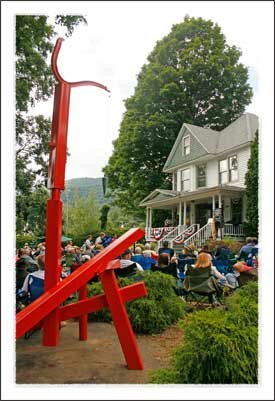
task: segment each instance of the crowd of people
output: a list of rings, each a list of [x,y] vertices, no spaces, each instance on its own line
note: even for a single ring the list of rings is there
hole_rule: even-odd
[[[163,246],[156,252],[152,243],[140,244],[124,251],[120,256],[121,269],[115,269],[116,276],[125,277],[133,275],[140,271],[159,271],[173,276],[181,288],[188,289],[188,268],[196,269],[196,274],[199,270],[210,277],[214,286],[213,278],[219,286],[235,289],[239,286],[239,277],[241,273],[258,267],[258,243],[257,238],[246,238],[246,243],[239,251],[237,255],[233,255],[228,247],[222,243],[213,251],[210,251],[207,245],[197,248],[192,245],[184,247],[178,256],[165,240]],[[32,300],[41,294],[44,289],[44,272],[46,243],[42,242],[33,248],[26,244],[18,252],[16,258],[16,287],[17,293],[29,293],[31,286],[35,289],[31,295]],[[81,247],[75,246],[70,239],[62,249],[60,279],[65,278],[81,265],[95,256],[115,240],[117,236],[108,236],[102,231],[94,241],[91,234],[86,237]]]

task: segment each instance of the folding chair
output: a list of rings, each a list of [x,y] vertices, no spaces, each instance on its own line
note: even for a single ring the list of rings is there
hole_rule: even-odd
[[[202,269],[195,268],[189,264],[186,271],[186,277],[183,283],[183,288],[186,294],[185,297],[186,302],[191,302],[196,304],[193,306],[199,307],[212,306],[215,295],[220,304],[223,304],[222,296],[223,294],[223,290],[211,273],[211,267]]]

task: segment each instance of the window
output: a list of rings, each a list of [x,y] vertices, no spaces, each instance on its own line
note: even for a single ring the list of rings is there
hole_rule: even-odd
[[[219,182],[220,184],[224,184],[228,182],[233,182],[238,180],[238,164],[237,155],[233,155],[235,156],[231,156],[227,159],[221,160],[219,162]]]
[[[227,159],[224,159],[219,161],[219,182],[220,184],[224,184],[228,182],[228,163]]]
[[[238,163],[237,156],[236,155],[229,157],[229,180],[230,182],[239,180],[238,179]]]
[[[187,137],[183,137],[182,144],[182,151],[184,156],[190,154],[190,136],[185,136]]]
[[[181,190],[184,191],[190,191],[190,169],[186,169],[181,172]]]
[[[206,186],[206,165],[199,165],[201,166],[197,166],[197,188],[204,187]]]

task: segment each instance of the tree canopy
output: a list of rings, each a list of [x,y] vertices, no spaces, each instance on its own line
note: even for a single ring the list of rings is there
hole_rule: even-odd
[[[57,34],[54,23],[50,23],[48,16],[16,15],[16,22],[16,228],[18,232],[31,229],[31,221],[33,221],[32,193],[38,188],[44,185],[47,174],[48,156],[49,152],[48,145],[50,137],[51,122],[41,115],[35,116],[31,114],[32,107],[38,102],[49,99],[53,93],[55,81],[50,66],[50,55],[53,48],[55,38]],[[83,16],[76,16],[56,15],[55,23],[66,28],[66,36],[71,35],[78,23],[87,23]],[[39,210],[37,203],[40,198],[40,215],[43,215],[45,207],[45,197],[41,196],[40,189],[36,197],[36,210]],[[43,231],[45,226],[41,226],[35,230]]]
[[[250,158],[248,162],[248,170],[246,174],[245,181],[246,188],[247,208],[246,214],[247,216],[247,235],[254,236],[258,237],[259,229],[259,223],[258,200],[258,183],[259,179],[258,160],[258,131],[257,131],[255,139],[251,146],[251,153]]]
[[[156,188],[170,188],[170,177],[162,172],[163,167],[183,123],[188,123],[219,130],[227,126],[244,112],[245,108],[251,101],[252,91],[248,83],[248,69],[239,62],[241,51],[234,46],[229,46],[219,26],[211,21],[186,16],[183,22],[173,26],[171,32],[156,44],[148,59],[148,63],[144,65],[138,75],[138,79],[134,94],[124,102],[126,109],[120,126],[119,137],[113,142],[114,148],[113,153],[104,169],[108,187],[120,207],[137,215],[141,215],[145,212],[138,206],[141,200]]]

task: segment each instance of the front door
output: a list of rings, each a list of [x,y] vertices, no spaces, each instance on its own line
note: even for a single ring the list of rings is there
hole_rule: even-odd
[[[201,227],[208,223],[208,219],[212,217],[212,205],[210,204],[197,204],[196,206],[195,204],[196,213],[195,211],[196,220],[196,224],[200,224],[200,228]]]

